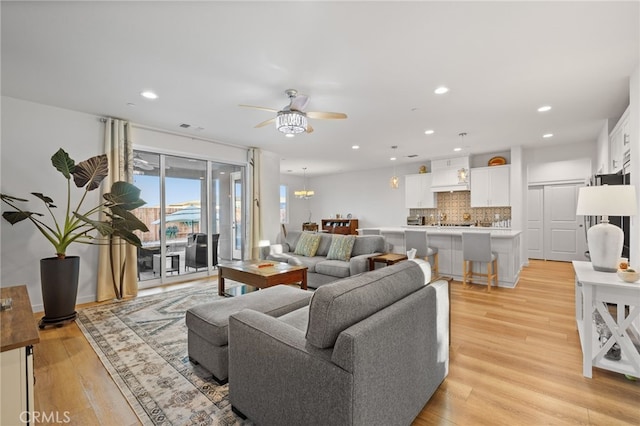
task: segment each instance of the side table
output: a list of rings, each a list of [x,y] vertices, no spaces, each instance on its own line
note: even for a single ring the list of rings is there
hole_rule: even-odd
[[[640,316],[640,283],[627,283],[619,279],[615,273],[610,273],[595,271],[590,262],[578,261],[572,261],[575,273],[575,300],[576,318],[583,354],[583,376],[592,378],[592,367],[597,367],[633,376],[640,377],[640,355],[633,342],[630,335],[640,340],[640,332],[634,323]],[[601,346],[592,319],[594,307],[601,316],[611,332],[611,336],[603,346]],[[621,360],[608,360],[604,356],[612,347],[617,342],[621,350]],[[610,313],[607,304],[616,305],[617,311],[615,319]]]
[[[375,263],[383,263],[388,266],[399,262],[408,259],[406,255],[402,254],[392,253],[386,253],[384,254],[376,255],[369,257],[368,262],[369,260],[369,271],[374,270],[375,266]]]

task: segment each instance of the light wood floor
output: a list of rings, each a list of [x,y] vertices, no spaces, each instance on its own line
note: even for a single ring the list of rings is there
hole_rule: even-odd
[[[461,283],[454,281],[452,287],[452,339],[449,375],[416,419],[413,425],[576,425],[640,425],[640,381],[629,381],[621,374],[595,369],[591,380],[582,376],[582,357],[574,314],[573,270],[570,263],[533,261],[523,271],[517,289],[495,289],[488,295],[482,285],[463,291]],[[68,413],[73,425],[138,425],[138,420],[76,325],[71,324],[61,328],[51,328],[41,331],[41,343],[35,346],[36,411]]]

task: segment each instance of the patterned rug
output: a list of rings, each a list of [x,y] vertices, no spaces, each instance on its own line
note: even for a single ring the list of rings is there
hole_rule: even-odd
[[[219,386],[206,370],[189,362],[187,351],[187,330],[184,319],[186,310],[195,305],[219,298],[216,286],[187,288],[125,301],[114,302],[80,310],[77,323],[117,385],[144,425],[250,425],[232,413],[228,397],[228,385]]]

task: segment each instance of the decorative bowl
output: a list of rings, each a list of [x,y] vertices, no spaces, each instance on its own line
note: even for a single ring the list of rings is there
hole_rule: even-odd
[[[624,281],[626,282],[633,283],[639,280],[640,278],[640,272],[633,270],[632,271],[619,269],[617,272],[618,277]]]

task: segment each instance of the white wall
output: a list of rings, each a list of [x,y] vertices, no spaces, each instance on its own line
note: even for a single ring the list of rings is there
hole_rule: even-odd
[[[63,109],[2,96],[1,103],[2,114],[0,176],[0,192],[34,200],[27,205],[34,211],[45,212],[40,202],[31,196],[29,192],[41,192],[52,197],[62,207],[66,198],[66,180],[51,165],[50,158],[61,146],[77,162],[102,153],[104,125],[98,116]],[[36,312],[43,311],[39,272],[39,259],[55,255],[53,247],[32,225],[24,222],[12,226],[4,220],[0,220],[0,286],[5,287],[26,284],[33,307]],[[235,164],[247,164],[247,149],[141,128],[134,126],[133,133],[134,145],[154,148],[165,153],[187,154],[194,157]],[[81,257],[78,303],[94,301],[96,294],[96,270],[98,251],[96,246],[74,244],[68,251],[68,255],[77,255]],[[264,208],[273,212],[265,212],[265,222],[269,223],[269,228],[278,227],[278,210],[277,183],[279,179],[279,160],[272,154],[265,152],[261,178],[265,183],[264,189],[275,201],[265,201]],[[85,202],[87,206],[98,205],[99,195],[95,190]],[[81,191],[73,191],[75,197],[80,197]],[[2,204],[2,211],[8,209]]]
[[[594,174],[602,174],[609,173],[608,165],[610,164],[609,151],[609,129],[611,120],[608,119],[604,121],[601,131],[598,136],[596,144],[596,160],[594,164],[593,170]]]
[[[410,210],[405,208],[404,175],[417,173],[422,163],[398,165],[395,172],[400,179],[400,189],[391,189],[389,182],[394,173],[394,167],[308,178],[307,188],[315,191],[315,196],[309,200],[301,200],[293,198],[293,190],[303,189],[303,179],[297,176],[281,175],[281,183],[289,186],[290,218],[287,229],[301,229],[302,223],[311,220],[319,225],[322,219],[335,218],[337,213],[344,217],[351,212],[353,218],[359,220],[359,227],[392,226],[404,226]]]
[[[280,227],[279,207],[279,181],[280,157],[274,153],[263,151],[261,153],[261,172],[260,176],[261,192],[261,207],[263,219],[262,228],[262,238],[274,243],[277,239]]]

